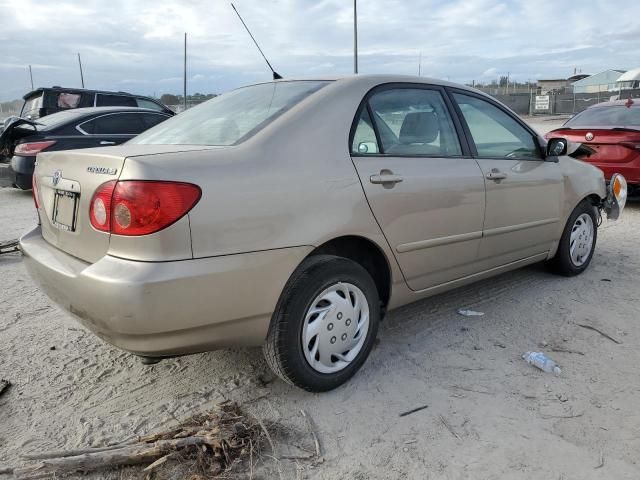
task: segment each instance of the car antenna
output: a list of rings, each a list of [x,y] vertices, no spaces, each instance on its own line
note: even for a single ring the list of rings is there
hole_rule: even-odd
[[[231,5],[240,20],[256,46],[269,68],[272,72],[274,80],[278,80],[284,78],[275,71],[263,52],[249,29],[238,11],[232,2]]]

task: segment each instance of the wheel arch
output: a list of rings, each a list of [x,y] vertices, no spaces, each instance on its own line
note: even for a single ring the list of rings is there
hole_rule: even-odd
[[[392,276],[391,265],[382,248],[373,241],[365,237],[357,235],[346,235],[334,238],[316,247],[307,257],[325,254],[338,256],[349,259],[359,264],[371,275],[377,288],[382,307],[383,313],[391,298]]]

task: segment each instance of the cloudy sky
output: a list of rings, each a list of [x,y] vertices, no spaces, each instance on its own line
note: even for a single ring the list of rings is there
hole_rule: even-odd
[[[35,86],[80,86],[76,54],[81,53],[87,88],[129,91],[144,94],[181,93],[183,32],[189,32],[188,93],[221,92],[246,83],[268,79],[270,75],[227,0],[81,0],[0,0],[0,101],[21,97],[30,87],[27,65],[32,64]],[[508,72],[517,80],[570,76],[576,68],[588,74],[611,68],[626,69],[640,67],[640,1],[623,0],[614,4],[605,0],[358,0],[360,73],[388,73],[417,74],[419,53],[422,52],[422,74],[459,82],[488,81]],[[285,77],[352,73],[352,0],[234,0],[274,67]]]

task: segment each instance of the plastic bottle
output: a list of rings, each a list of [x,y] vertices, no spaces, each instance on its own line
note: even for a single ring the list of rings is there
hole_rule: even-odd
[[[552,373],[557,376],[561,374],[561,370],[554,361],[547,357],[544,353],[540,352],[527,352],[522,355],[523,359],[528,363],[548,373]]]

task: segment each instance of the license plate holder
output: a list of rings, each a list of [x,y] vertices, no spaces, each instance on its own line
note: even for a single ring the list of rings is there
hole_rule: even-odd
[[[78,200],[79,196],[78,193],[62,190],[55,190],[54,203],[53,208],[52,223],[59,229],[67,231],[74,232],[76,228],[76,223]]]

